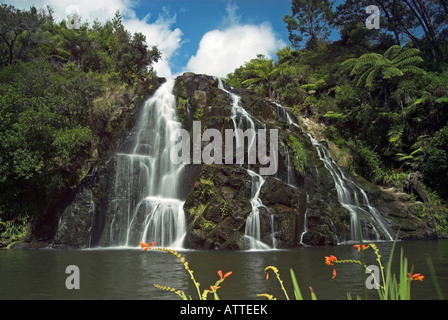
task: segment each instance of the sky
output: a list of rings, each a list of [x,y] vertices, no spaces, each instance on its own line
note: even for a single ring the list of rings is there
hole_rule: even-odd
[[[263,54],[269,58],[275,58],[278,50],[289,45],[288,34],[283,18],[287,14],[291,14],[291,0],[30,0],[12,0],[1,2],[13,5],[18,8],[29,9],[32,5],[39,9],[49,5],[53,8],[56,21],[66,19],[75,6],[83,22],[91,23],[96,19],[101,22],[112,19],[118,9],[122,15],[125,28],[132,33],[141,32],[146,36],[148,45],[156,45],[162,54],[162,60],[155,64],[154,68],[159,76],[171,78],[188,71],[223,77],[259,54]]]

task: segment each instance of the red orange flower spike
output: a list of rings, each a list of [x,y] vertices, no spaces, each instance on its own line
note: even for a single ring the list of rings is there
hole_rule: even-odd
[[[328,258],[326,255],[325,259],[325,263],[328,265],[334,265],[333,262],[337,261],[337,258],[335,256],[331,255]]]
[[[217,272],[221,279],[224,279],[232,274],[232,271],[228,272],[223,276],[222,270],[218,270],[218,272]]]
[[[336,275],[336,269],[333,270],[333,275],[332,279],[335,279]]]
[[[141,241],[140,240],[141,248],[144,248],[144,251],[148,250],[151,246],[148,244]]]
[[[354,245],[355,249],[356,247],[359,253],[361,249],[364,250],[366,249],[366,245],[363,244],[362,246],[360,245]]]
[[[408,277],[409,275],[411,282],[412,280],[423,281],[424,277],[424,276],[420,274],[416,274],[410,275],[410,273],[408,273]]]

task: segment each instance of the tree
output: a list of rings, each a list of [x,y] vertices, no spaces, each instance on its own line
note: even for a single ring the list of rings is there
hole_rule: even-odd
[[[136,32],[133,36],[125,29],[122,23],[121,13],[117,12],[114,18],[112,21],[115,40],[112,45],[112,56],[116,63],[117,72],[119,72],[121,80],[131,84],[136,78],[151,72],[150,65],[153,63],[158,61],[161,57],[160,51],[154,46],[150,49],[148,49],[145,36],[141,33]]]
[[[246,67],[243,71],[243,76],[247,79],[242,82],[242,86],[252,89],[259,89],[257,91],[264,96],[268,96],[269,98],[273,99],[273,83],[277,77],[281,69],[275,67],[272,59],[268,59],[262,55],[258,55],[257,59],[252,59],[250,63],[246,63]]]
[[[365,8],[369,5],[376,5],[380,9],[381,27],[379,31],[375,31],[381,35],[388,34],[393,36],[395,44],[399,45],[411,41],[415,47],[430,57],[434,61],[439,61],[443,57],[440,47],[440,34],[446,30],[448,20],[447,13],[448,4],[446,0],[432,0],[428,1],[422,0],[374,0],[370,1],[364,0],[359,1],[351,0],[346,0],[337,7],[335,17],[335,25],[346,33],[352,29],[352,25],[364,22],[366,18],[365,13]]]
[[[400,77],[406,74],[415,73],[424,73],[423,70],[415,65],[423,61],[423,59],[419,56],[420,52],[417,48],[403,48],[400,46],[396,45],[390,47],[383,55],[378,53],[370,53],[364,54],[358,58],[349,59],[343,62],[343,65],[352,69],[350,75],[358,77],[357,86],[373,87],[379,80],[384,86],[384,82],[389,79],[396,77]],[[386,95],[385,100],[389,99]]]
[[[329,27],[332,22],[332,8],[330,0],[292,0],[292,15],[285,15],[284,21],[287,25],[290,40],[292,45],[297,48],[305,41],[305,47],[310,48],[315,47],[318,43],[320,41],[326,40],[329,35]]]
[[[424,173],[430,181],[430,185],[435,187],[444,197],[448,197],[448,186],[446,182],[448,181],[448,126],[445,126],[432,137],[426,147],[424,148],[426,157],[423,166]]]
[[[46,14],[43,10],[39,13],[33,6],[29,11],[24,11],[17,9],[11,5],[2,4],[0,7],[0,38],[5,45],[7,46],[8,56],[6,64],[12,64],[14,61],[17,55],[24,56],[27,50],[37,43],[36,31],[51,18],[51,13]],[[20,46],[18,51],[16,47],[19,42]]]

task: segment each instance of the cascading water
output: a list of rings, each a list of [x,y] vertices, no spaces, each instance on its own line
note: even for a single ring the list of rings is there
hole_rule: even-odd
[[[261,241],[260,210],[262,208],[266,208],[259,197],[260,192],[265,180],[263,177],[251,170],[247,170],[252,182],[251,193],[251,198],[250,202],[252,207],[251,213],[247,219],[245,230],[245,235],[249,240],[251,250],[262,250],[271,249],[269,246]],[[224,86],[222,80],[218,77],[218,88],[227,93],[232,98],[232,109],[231,118],[234,126],[234,130],[243,130],[250,129],[255,130],[255,122],[245,109],[240,104],[241,97],[227,90]],[[236,142],[236,148],[237,152],[243,152],[244,146],[244,138],[241,142],[237,137]],[[257,137],[253,136],[252,139],[249,139],[247,145],[248,150],[255,146]],[[274,224],[273,219],[270,218],[272,234],[274,233]],[[275,242],[273,239],[273,245],[275,249]]]
[[[113,201],[112,211],[109,222],[109,232],[105,236],[109,239],[102,241],[109,246],[135,246],[139,241],[150,242],[155,241],[157,246],[170,247],[181,247],[186,231],[186,225],[183,207],[184,202],[179,198],[179,188],[184,166],[184,164],[174,164],[170,158],[170,151],[174,143],[174,138],[181,127],[176,115],[176,100],[172,92],[175,80],[169,80],[160,87],[151,98],[147,100],[144,106],[137,126],[136,141],[132,152],[117,154],[117,167],[115,183],[115,197]]]
[[[345,241],[359,241],[360,239],[373,241],[386,240],[394,240],[390,233],[378,210],[371,205],[364,190],[360,187],[349,177],[348,177],[332,158],[327,148],[321,144],[309,133],[305,132],[318,153],[320,159],[324,164],[326,168],[330,173],[335,183],[338,199],[342,206],[350,213],[351,219],[351,233],[350,238]],[[285,108],[278,103],[274,102],[277,108],[278,117],[282,121],[300,128],[298,124],[294,122],[287,112]]]
[[[261,241],[260,214],[260,208],[264,207],[263,203],[259,197],[259,194],[263,185],[265,181],[261,176],[250,170],[248,172],[252,179],[252,187],[251,189],[252,197],[250,201],[252,207],[252,211],[246,222],[245,232],[245,236],[250,240],[250,249],[270,249],[270,247]]]
[[[378,210],[371,205],[364,190],[360,187],[350,178],[345,174],[332,158],[327,148],[315,140],[311,134],[307,133],[310,140],[317,151],[320,159],[328,170],[333,178],[337,192],[338,199],[342,206],[347,209],[351,216],[351,236],[349,240],[353,241],[366,240],[374,241],[383,240],[393,240]]]

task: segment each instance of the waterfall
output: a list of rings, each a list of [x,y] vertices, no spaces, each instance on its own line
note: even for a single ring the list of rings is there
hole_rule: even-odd
[[[360,187],[350,178],[345,174],[332,158],[327,148],[315,140],[311,134],[307,133],[310,140],[317,151],[320,159],[330,173],[333,178],[337,192],[338,199],[342,206],[350,213],[351,219],[351,237],[347,240],[358,241],[362,239],[371,241],[380,240],[393,240],[378,210],[371,205],[364,190]]]
[[[252,196],[250,202],[252,207],[252,211],[248,218],[247,218],[245,230],[245,236],[249,239],[250,243],[250,249],[254,249],[258,250],[263,249],[269,249],[269,246],[265,244],[261,241],[260,212],[260,208],[263,208],[264,206],[259,196],[262,187],[265,181],[261,176],[250,170],[248,172],[252,179],[252,185],[251,192]]]
[[[186,231],[186,225],[183,207],[184,202],[179,197],[179,189],[184,168],[184,164],[173,164],[170,158],[170,151],[174,143],[174,138],[181,127],[176,115],[176,99],[172,92],[175,80],[168,80],[145,103],[137,126],[135,144],[130,153],[116,153],[117,167],[115,181],[115,194],[112,205],[112,211],[109,217],[109,232],[102,236],[108,238],[102,242],[110,246],[136,246],[139,241],[150,242],[155,241],[157,246],[170,247],[181,247]]]
[[[289,185],[294,185],[294,172],[293,174],[294,169],[291,163],[291,162],[288,145],[282,141],[280,141],[280,143],[284,150],[285,156],[284,155],[286,170],[286,175],[285,182]]]
[[[247,170],[252,182],[251,193],[251,198],[250,202],[252,207],[251,213],[247,219],[245,230],[245,235],[249,240],[251,250],[263,250],[270,249],[269,246],[261,241],[260,210],[260,208],[265,208],[259,196],[262,187],[265,181],[263,177],[251,170]],[[240,105],[241,98],[237,95],[227,90],[224,85],[221,79],[217,77],[218,83],[218,88],[227,93],[232,98],[232,106],[231,117],[233,124],[235,130],[255,129],[255,123],[253,119],[247,111]],[[236,138],[236,149],[244,153],[244,138],[241,142]],[[251,146],[255,146],[256,141],[256,137],[254,136],[248,140],[248,151]],[[272,234],[274,234],[273,223],[271,218],[271,228]],[[275,248],[275,241],[273,241],[273,245]]]
[[[337,192],[338,200],[343,207],[350,213],[351,218],[350,239],[344,239],[348,241],[358,241],[361,239],[370,241],[389,240],[393,239],[381,215],[376,208],[371,205],[364,190],[359,186],[349,177],[343,171],[332,158],[327,148],[321,144],[309,133],[305,132],[318,154],[320,159],[333,178]],[[298,124],[292,120],[284,107],[277,103],[273,102],[276,106],[279,120],[300,128]],[[305,215],[305,223],[306,221],[306,213]]]

